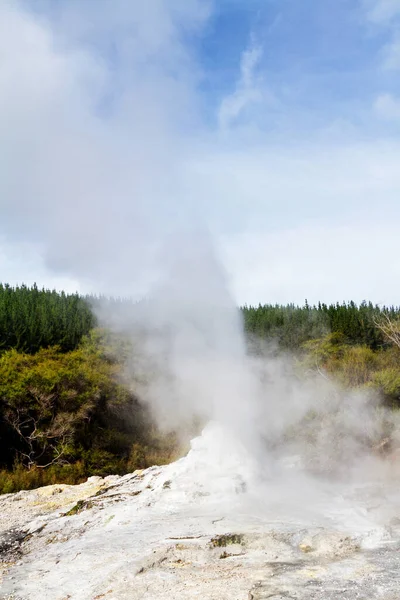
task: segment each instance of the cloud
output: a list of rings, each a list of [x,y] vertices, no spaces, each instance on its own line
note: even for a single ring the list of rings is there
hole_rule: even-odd
[[[263,54],[262,48],[254,43],[253,39],[249,46],[243,53],[241,57],[240,68],[240,74],[235,91],[231,94],[223,98],[220,105],[218,118],[221,129],[226,129],[233,125],[248,108],[255,104],[262,102],[271,96],[265,89],[263,82],[257,76],[256,71]]]
[[[400,36],[396,35],[393,40],[386,45],[383,50],[383,58],[384,56],[383,64],[384,68],[388,70],[400,70]]]
[[[391,257],[396,256],[400,248],[395,224],[400,216],[397,200],[400,188],[400,173],[398,167],[400,143],[376,141],[333,145],[326,140],[290,149],[277,146],[268,150],[257,147],[251,152],[245,150],[214,155],[201,166],[201,179],[208,188],[214,190],[214,198],[230,198],[229,207],[225,207],[225,219],[236,219],[240,223],[235,230],[221,236],[219,248],[231,280],[235,297],[242,302],[302,302],[306,297],[311,302],[347,299],[395,302],[399,290],[397,267]]]
[[[310,222],[299,227],[289,228],[278,231],[247,234],[239,234],[227,241],[224,247],[225,259],[234,274],[234,294],[250,304],[275,302],[282,303],[303,303],[306,298],[309,303],[339,301],[352,299],[357,302],[365,300],[388,305],[396,303],[399,288],[400,268],[397,262],[390,258],[400,253],[400,242],[396,225],[383,224],[382,220],[375,223],[333,225],[329,223]]]
[[[46,268],[40,250],[36,245],[29,243],[6,243],[0,237],[0,263],[1,283],[7,283],[12,286],[24,284],[29,286],[37,283],[39,287],[44,287],[47,289],[55,289],[72,293],[83,291],[89,292],[91,288],[87,287],[84,291],[79,281],[60,275],[58,275]]]
[[[400,99],[396,98],[391,94],[387,93],[379,96],[376,100],[374,104],[374,108],[376,112],[379,117],[385,120],[392,121],[396,121],[400,122]]]
[[[400,6],[400,0],[374,0],[371,2],[367,3],[367,16],[370,21],[375,24],[383,27],[389,30],[390,39],[389,42],[385,43],[382,49],[382,67],[386,70],[396,70],[400,69],[400,43],[399,28]]]
[[[367,3],[367,10],[368,18],[375,23],[386,24],[393,20],[395,18],[400,15],[400,0],[373,0],[368,2]]]
[[[231,278],[238,302],[288,298],[291,285],[293,301],[303,301],[305,282],[323,295],[328,288],[334,299],[345,294],[345,287],[326,286],[322,267],[310,271],[311,253],[302,251],[313,238],[316,255],[327,258],[331,280],[355,283],[347,289],[363,297],[364,281],[350,276],[354,270],[341,247],[344,239],[349,253],[351,235],[341,236],[341,226],[358,231],[363,227],[377,240],[372,224],[379,222],[384,232],[399,215],[398,200],[400,185],[398,170],[399,143],[394,140],[369,138],[353,126],[332,136],[332,113],[319,130],[307,125],[314,113],[313,98],[290,114],[291,130],[278,130],[273,138],[258,118],[270,110],[273,101],[259,72],[262,51],[253,40],[237,66],[237,89],[217,105],[218,128],[205,119],[211,109],[201,90],[204,72],[196,41],[212,20],[212,6],[198,0],[155,1],[151,6],[119,0],[115,2],[98,1],[94,12],[86,2],[42,3],[42,11],[33,13],[30,4],[2,3],[0,7],[0,126],[2,133],[0,144],[0,246],[9,258],[15,256],[15,279],[20,281],[32,274],[45,281],[48,277],[69,278],[73,287],[138,295],[145,293],[164,266],[163,241],[200,228],[211,229]],[[367,277],[362,258],[372,245],[367,236],[359,235],[355,255],[360,272]],[[396,115],[396,96],[377,99],[376,110]],[[279,231],[288,245],[283,263],[284,248],[274,242],[253,252],[253,240],[279,240]],[[17,245],[39,266],[24,270]],[[376,261],[388,265],[384,244],[375,245]],[[324,239],[336,239],[340,251],[324,253]],[[319,233],[309,233],[309,221],[323,222]],[[249,257],[251,269],[242,267],[240,256]],[[238,124],[252,124],[245,136]],[[11,277],[8,266],[1,278]],[[382,280],[382,289],[393,289]],[[267,269],[267,247],[271,248]]]

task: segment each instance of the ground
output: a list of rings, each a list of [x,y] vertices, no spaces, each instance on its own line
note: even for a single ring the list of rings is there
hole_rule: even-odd
[[[115,600],[156,599],[259,600],[266,599],[327,600],[339,598],[346,600],[399,600],[400,576],[398,569],[398,552],[400,548],[400,503],[398,499],[398,480],[381,466],[379,477],[336,481],[312,478],[298,468],[298,460],[285,460],[285,468],[261,473],[251,457],[214,429],[209,428],[194,443],[188,456],[167,467],[156,467],[122,477],[92,478],[80,486],[50,486],[39,490],[7,495],[0,498],[0,555],[3,560],[0,599],[19,600]]]

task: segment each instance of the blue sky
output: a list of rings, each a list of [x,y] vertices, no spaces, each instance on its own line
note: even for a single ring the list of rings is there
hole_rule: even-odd
[[[393,259],[400,251],[397,223],[400,215],[400,0],[153,0],[144,4],[123,0],[46,0],[10,2],[0,4],[0,52],[4,59],[0,79],[0,125],[2,129],[0,180],[0,279],[12,283],[37,280],[38,284],[135,294],[145,293],[163,270],[162,248],[169,236],[198,229],[210,230],[236,302],[333,301],[347,299],[399,303],[400,270]]]
[[[365,127],[364,120],[376,95],[385,89],[387,93],[397,93],[399,89],[399,78],[394,76],[393,71],[382,68],[384,47],[392,42],[393,28],[385,23],[375,23],[368,19],[365,8],[359,0],[327,0],[320,2],[313,0],[256,0],[248,2],[217,2],[217,9],[204,33],[196,42],[196,50],[205,73],[202,89],[206,105],[213,115],[220,99],[235,87],[238,66],[244,48],[251,43],[260,47],[262,52],[257,69],[257,74],[276,98],[283,126],[288,123],[291,129],[297,128],[308,135],[331,118],[348,119],[356,126]],[[269,121],[264,111],[261,118],[267,127],[276,125],[276,112],[272,111]],[[382,124],[370,123],[368,127],[376,131]],[[368,128],[360,131],[360,136],[369,134]]]

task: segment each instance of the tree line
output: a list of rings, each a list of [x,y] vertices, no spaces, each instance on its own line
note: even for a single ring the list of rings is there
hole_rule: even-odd
[[[96,325],[96,320],[88,300],[76,294],[69,294],[52,290],[40,289],[35,285],[28,287],[24,285],[13,287],[6,284],[0,284],[0,352],[5,350],[14,349],[32,354],[43,348],[59,346],[62,351],[66,352],[76,349],[84,336]]]
[[[83,296],[39,288],[35,285],[29,287],[24,285],[13,287],[6,284],[0,284],[0,351],[12,349],[32,354],[43,348],[58,346],[64,353],[77,349],[83,337],[88,335],[98,324],[94,308],[106,300],[109,308],[119,311],[128,303],[130,299],[110,298],[106,299],[96,296]],[[338,333],[343,335],[349,344],[362,344],[374,350],[385,345],[385,337],[375,323],[383,315],[387,315],[393,320],[400,315],[399,307],[382,307],[365,302],[358,305],[354,302],[330,304],[319,303],[311,307],[306,301],[304,306],[261,304],[257,307],[245,306],[240,309],[243,317],[244,329],[247,335],[269,339],[274,339],[282,349],[295,350],[310,340],[322,337],[328,333]]]
[[[399,307],[381,307],[370,302],[363,302],[359,305],[352,301],[327,305],[321,302],[311,307],[306,300],[304,306],[300,307],[292,304],[284,306],[278,305],[260,305],[256,307],[246,306],[242,308],[246,333],[265,339],[275,339],[281,348],[289,350],[295,350],[301,347],[308,341],[323,337],[328,334],[339,334],[349,345],[364,345],[373,350],[384,347],[387,343],[387,339],[381,329],[375,324],[385,316],[395,321],[400,315]]]

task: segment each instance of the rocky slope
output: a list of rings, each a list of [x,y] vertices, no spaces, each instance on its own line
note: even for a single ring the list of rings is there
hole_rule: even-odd
[[[309,477],[295,461],[288,459],[278,467],[262,469],[235,443],[216,426],[210,426],[193,444],[188,456],[167,467],[155,467],[121,477],[91,478],[80,486],[59,485],[0,497],[0,555],[1,561],[0,598],[19,600],[133,600],[206,598],[210,600],[287,599],[400,600],[400,506],[397,480],[390,465],[371,466],[359,477],[349,476],[348,481],[335,482]]]

